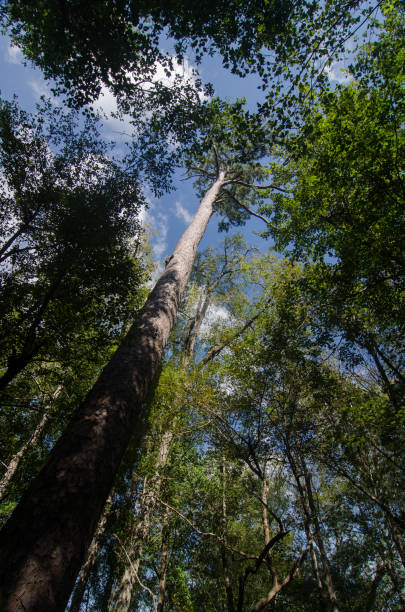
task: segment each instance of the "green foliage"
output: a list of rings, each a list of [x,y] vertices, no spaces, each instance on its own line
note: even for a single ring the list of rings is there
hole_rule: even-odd
[[[100,139],[96,121],[87,117],[80,129],[78,115],[44,102],[35,117],[19,109],[16,101],[3,101],[0,106],[0,161],[1,165],[0,218],[2,241],[0,249],[0,310],[3,325],[0,336],[1,357],[0,368],[2,386],[0,428],[3,468],[30,438],[45,411],[49,412],[48,422],[36,445],[24,452],[23,465],[9,491],[6,506],[11,507],[21,490],[38,470],[67,421],[73,409],[83,398],[143,302],[148,271],[143,259],[143,239],[138,220],[139,210],[145,203],[135,174],[127,171],[110,156],[109,146]],[[52,395],[59,386],[63,390],[59,398],[53,402]]]
[[[321,96],[315,107],[307,109],[307,119],[297,134],[286,146],[285,163],[274,169],[279,181],[288,191],[288,195],[276,194],[271,204],[261,209],[272,218],[268,231],[275,239],[277,247],[290,252],[292,257],[310,263],[302,287],[323,312],[323,327],[330,330],[331,340],[342,337],[341,357],[354,364],[364,360],[366,350],[377,365],[387,391],[399,410],[403,396],[403,351],[402,340],[404,329],[404,241],[405,231],[403,211],[404,204],[403,165],[405,141],[404,137],[403,56],[404,15],[401,6],[386,8],[386,19],[377,40],[362,47],[351,69],[355,80]]]
[[[2,102],[0,120],[2,180],[0,217],[3,235],[1,280],[2,350],[2,367],[19,370],[34,358],[38,361],[60,361],[67,367],[85,357],[88,351],[117,338],[137,305],[133,290],[142,280],[142,265],[133,257],[141,239],[137,218],[143,199],[135,176],[128,173],[107,156],[107,146],[100,141],[94,121],[88,119],[81,133],[75,129],[75,118],[59,108],[53,110],[47,103],[39,110],[36,119],[19,110],[15,102]]]
[[[139,138],[133,147],[132,172],[111,158],[90,117],[79,132],[73,115],[45,104],[35,119],[19,110],[15,102],[3,102],[0,111],[1,200],[0,219],[4,232],[1,309],[5,324],[1,343],[4,372],[13,372],[0,417],[0,444],[7,462],[35,429],[58,385],[63,393],[51,404],[49,421],[36,445],[29,449],[8,491],[0,520],[5,519],[117,343],[143,299],[144,264],[137,257],[142,247],[137,218],[142,199],[138,177],[147,175],[157,191],[167,188],[170,163],[166,137],[184,145],[174,152],[198,178],[196,188],[203,192],[222,167],[230,180],[216,205],[224,229],[244,223],[252,211],[269,215],[268,229],[290,260],[251,250],[239,235],[226,238],[222,252],[209,249],[199,255],[150,400],[151,418],[141,453],[134,441],[127,452],[114,486],[114,498],[87,586],[87,604],[100,611],[111,608],[127,558],[143,520],[142,561],[131,595],[131,609],[149,609],[162,577],[164,543],[168,550],[166,609],[182,611],[251,609],[274,586],[288,580],[267,606],[281,610],[330,610],[329,579],[342,612],[402,609],[403,561],[403,330],[404,199],[403,10],[399,3],[383,4],[384,24],[372,24],[382,34],[362,47],[351,69],[352,83],[315,96],[315,82],[328,62],[350,28],[375,12],[377,3],[219,2],[196,6],[180,1],[95,3],[3,2],[2,14],[14,41],[79,105],[96,98],[103,83],[120,96],[121,110],[132,111]],[[256,70],[270,87],[262,118],[246,111],[244,100],[196,102],[196,90],[177,82],[171,93],[160,83],[147,92],[134,88],[128,70],[152,82],[157,60],[170,72],[173,61],[158,50],[158,37],[163,31],[173,35],[180,58],[190,42],[197,55],[220,50],[227,65],[240,75]],[[305,117],[298,130],[282,141],[292,117]],[[278,542],[260,557],[267,539],[279,534]],[[279,103],[284,98],[292,106],[283,113]]]

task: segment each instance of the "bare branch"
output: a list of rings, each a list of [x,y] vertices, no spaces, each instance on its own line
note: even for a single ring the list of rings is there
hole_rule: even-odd
[[[271,302],[273,298],[271,296],[267,301],[264,307],[243,325],[232,337],[232,338],[220,344],[216,345],[209,350],[201,361],[200,360],[199,366],[203,366],[205,365],[214,358],[225,348],[229,346],[232,342],[240,337],[259,317],[267,308]]]
[[[220,165],[218,153],[215,143],[213,141],[212,146],[214,152],[216,168],[216,174],[218,177],[220,170]]]
[[[257,185],[248,183],[241,180],[228,181],[233,183],[231,184],[236,184],[257,190],[263,190],[274,189],[284,193],[289,193],[289,191],[273,184],[263,185]]]
[[[275,545],[279,541],[289,533],[287,532],[280,531],[265,545],[256,561],[255,565],[248,565],[240,575],[239,578],[238,610],[238,612],[242,612],[243,608],[243,604],[245,587],[247,579],[250,574],[255,574],[258,570],[270,551]]]
[[[295,562],[292,568],[289,573],[283,581],[279,583],[276,575],[273,575],[273,585],[269,593],[250,608],[250,612],[258,612],[264,608],[278,593],[298,575],[299,568],[300,568],[305,558],[308,551],[312,546],[312,540],[303,551]]]
[[[273,225],[272,225],[270,221],[261,215],[255,212],[250,209],[244,204],[233,194],[229,191],[227,189],[223,188],[223,192],[227,194],[236,204],[242,208],[252,216],[256,217],[264,222],[273,229],[275,229]]]
[[[234,553],[239,555],[245,559],[253,560],[257,560],[259,558],[253,555],[249,555],[235,548],[224,542],[223,538],[212,532],[204,532],[200,530],[182,513],[159,498],[158,497],[158,502],[172,511],[185,521],[198,535],[205,537],[211,537],[215,539],[229,550]]]
[[[139,578],[138,573],[136,572],[132,562],[125,548],[121,542],[120,538],[119,538],[115,533],[114,536],[117,540],[125,555],[126,556],[131,568],[138,583],[141,588],[148,592],[152,599],[154,612],[158,611],[157,610],[157,607],[154,594],[153,593],[147,586],[143,584]]]

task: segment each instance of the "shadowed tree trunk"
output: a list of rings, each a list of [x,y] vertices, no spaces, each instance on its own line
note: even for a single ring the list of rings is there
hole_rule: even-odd
[[[333,583],[331,568],[325,547],[317,512],[313,498],[311,478],[310,474],[303,458],[302,463],[304,471],[305,488],[306,492],[314,528],[314,536],[320,552],[324,573],[324,579],[333,612],[339,612],[336,595]]]
[[[74,416],[65,432],[55,446],[41,472],[31,484],[1,534],[2,546],[0,553],[0,609],[6,612],[25,610],[45,612],[64,609],[94,532],[124,452],[134,431],[139,435],[147,412],[146,398],[151,383],[156,373],[176,315],[178,306],[191,271],[197,248],[213,211],[213,206],[226,181],[226,171],[219,170],[216,179],[206,193],[193,220],[179,241],[162,275],[147,300],[137,320]]]
[[[163,473],[169,454],[172,442],[175,436],[175,425],[172,421],[172,427],[161,436],[155,467],[155,474],[149,483],[145,482],[145,486],[141,498],[141,512],[130,542],[130,549],[126,552],[131,563],[126,565],[118,590],[118,594],[114,609],[118,612],[127,612],[131,604],[132,592],[136,582],[136,578],[142,558],[144,544],[148,540],[151,514],[158,503],[158,498],[162,483]],[[208,309],[212,301],[213,294],[223,277],[233,271],[232,264],[226,260],[220,272],[210,285],[203,287],[198,302],[195,314],[190,321],[182,347],[180,361],[182,369],[186,371],[189,367],[193,355],[195,344]],[[167,548],[164,554],[162,549],[162,568],[160,578],[157,609],[163,609],[164,603],[166,575],[168,562]],[[181,397],[176,397],[175,402],[175,413],[180,407]],[[217,346],[218,349],[214,356],[223,349]],[[168,511],[166,506],[165,515]]]
[[[65,270],[61,270],[50,284],[50,285],[44,296],[42,303],[38,310],[35,314],[28,330],[21,350],[19,354],[13,354],[8,357],[8,367],[4,373],[0,378],[0,391],[4,390],[12,380],[17,377],[20,373],[32,360],[38,352],[41,346],[41,341],[37,338],[38,330],[45,313],[59,288],[66,273]]]
[[[300,479],[295,460],[292,455],[288,440],[287,443],[287,457],[295,479],[303,512],[303,517],[304,527],[308,543],[312,540],[311,527],[311,515],[304,489]],[[310,552],[313,571],[319,594],[319,606],[321,612],[325,612],[328,608],[327,603],[328,595],[327,597],[326,589],[321,574],[315,549],[311,546]]]

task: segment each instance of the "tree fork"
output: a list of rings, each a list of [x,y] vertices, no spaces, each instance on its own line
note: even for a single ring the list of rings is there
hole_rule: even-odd
[[[176,315],[178,306],[190,274],[197,249],[213,211],[213,206],[226,180],[226,172],[219,169],[216,179],[204,196],[192,221],[180,239],[166,268],[147,300],[138,318],[80,407],[76,411],[67,429],[55,446],[38,476],[31,484],[1,533],[0,568],[0,609],[5,612],[29,611],[34,612],[52,612],[64,609],[96,527],[124,452],[134,431],[139,433],[147,413],[146,399],[149,387],[157,370]]]

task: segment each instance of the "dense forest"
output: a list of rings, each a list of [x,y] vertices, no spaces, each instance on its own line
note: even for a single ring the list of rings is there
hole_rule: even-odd
[[[257,612],[261,610],[332,612],[398,612],[405,608],[404,424],[405,420],[405,6],[402,0],[228,0],[195,4],[186,0],[31,0],[2,0],[0,9],[3,34],[52,85],[53,99],[43,98],[32,113],[16,98],[0,97],[0,405],[0,612],[136,612]],[[157,198],[171,191],[181,173],[194,185],[195,215],[164,263],[154,260],[150,234],[141,221],[151,193]],[[254,78],[261,100],[221,98],[197,74],[208,56],[240,80]],[[97,102],[105,89],[116,98],[116,119],[124,118],[132,133],[125,150],[105,138]],[[214,245],[198,250],[211,218],[220,233]],[[175,69],[185,58],[196,66],[192,81],[182,78]],[[342,56],[350,58],[343,79],[330,78]],[[251,219],[260,224],[261,250],[247,228]]]

